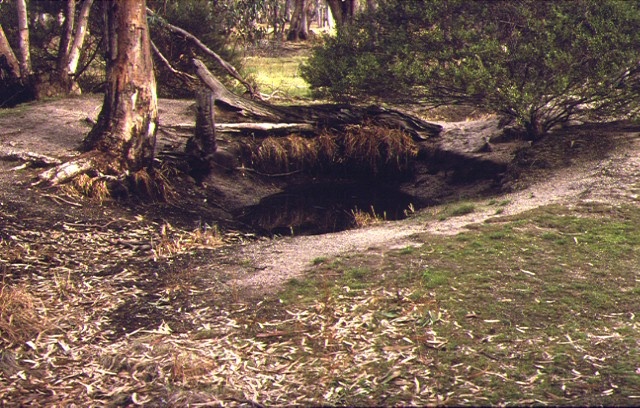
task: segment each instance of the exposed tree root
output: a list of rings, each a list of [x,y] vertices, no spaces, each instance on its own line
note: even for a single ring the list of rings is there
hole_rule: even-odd
[[[73,178],[85,173],[97,167],[93,155],[84,155],[76,159],[63,163],[44,172],[39,175],[39,180],[38,184],[43,183],[47,183],[51,185],[58,185],[67,182]]]
[[[18,170],[29,166],[36,167],[45,167],[53,165],[58,165],[62,163],[59,159],[49,156],[32,152],[22,152],[9,149],[9,150],[0,149],[0,159],[7,160],[16,160],[25,162],[21,165],[13,169]]]
[[[101,202],[114,198],[125,198],[133,195],[146,199],[161,201],[170,201],[175,195],[175,191],[171,184],[167,175],[172,170],[164,167],[139,170],[135,172],[123,171],[113,165],[118,161],[96,152],[89,152],[76,159],[63,163],[40,174],[35,185],[63,186],[80,194],[97,200]]]

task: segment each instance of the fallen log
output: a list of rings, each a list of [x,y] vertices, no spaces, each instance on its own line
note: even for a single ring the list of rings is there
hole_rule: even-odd
[[[306,129],[310,126],[317,134],[326,129],[343,130],[348,126],[367,123],[401,130],[408,133],[416,140],[424,140],[438,136],[442,129],[440,125],[428,122],[403,112],[378,106],[364,106],[341,104],[329,104],[306,106],[275,106],[259,100],[250,100],[234,94],[225,87],[207,68],[203,62],[197,59],[192,59],[196,75],[212,92],[217,107],[225,110],[234,112],[240,117],[255,121],[271,123],[283,123],[302,126]]]

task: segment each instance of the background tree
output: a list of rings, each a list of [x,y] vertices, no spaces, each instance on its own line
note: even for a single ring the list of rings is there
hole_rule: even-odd
[[[58,49],[56,73],[56,77],[51,79],[52,86],[54,83],[60,88],[58,92],[63,94],[71,92],[76,85],[74,78],[77,73],[78,65],[80,58],[80,52],[83,46],[87,30],[89,14],[94,0],[83,0],[76,20],[76,0],[67,0],[64,17],[64,21]]]
[[[507,2],[451,0],[411,1],[382,1],[375,12],[339,29],[338,35],[316,50],[302,72],[314,90],[338,97],[384,95],[439,104],[466,104],[492,110],[512,119],[534,139],[543,136],[551,127],[578,115],[588,114],[599,117],[634,113],[639,100],[638,65],[640,58],[640,6],[635,2],[608,0],[585,0],[542,2],[533,0]]]
[[[352,20],[356,14],[358,10],[359,6],[358,0],[326,0],[327,3],[336,22],[338,26],[346,24]]]
[[[290,26],[287,36],[287,40],[292,41],[303,41],[309,39],[309,27],[307,13],[307,0],[295,0]]]
[[[0,30],[0,55],[6,63],[0,64],[0,70],[4,71],[3,80],[0,86],[3,96],[0,100],[2,106],[15,104],[26,100],[48,96],[65,95],[79,90],[76,83],[84,67],[80,64],[88,31],[90,10],[94,0],[40,1],[27,3],[22,0],[0,4],[0,26],[5,29]],[[15,70],[14,56],[19,58],[19,69]],[[99,41],[95,41],[91,44],[94,49]]]
[[[31,75],[32,71],[30,47],[28,21],[28,17],[26,0],[16,0],[16,7],[18,15],[18,29],[19,49],[21,76],[24,77]]]
[[[0,79],[5,80],[18,80],[21,76],[20,65],[17,58],[10,45],[1,24],[0,25]]]

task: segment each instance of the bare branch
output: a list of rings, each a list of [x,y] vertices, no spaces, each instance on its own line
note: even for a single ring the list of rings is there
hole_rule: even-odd
[[[259,94],[255,88],[241,76],[235,68],[203,43],[195,36],[182,28],[175,26],[169,23],[156,14],[153,10],[147,8],[147,14],[153,17],[171,32],[181,35],[192,42],[205,53],[217,61],[229,74],[231,76],[242,84],[253,97],[259,98]]]
[[[191,81],[197,80],[197,78],[185,72],[175,69],[168,60],[161,52],[153,41],[151,41],[151,46],[153,50],[156,55],[170,72],[180,79],[182,81],[187,84]]]

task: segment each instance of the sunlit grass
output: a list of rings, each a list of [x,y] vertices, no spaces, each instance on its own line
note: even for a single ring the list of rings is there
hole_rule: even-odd
[[[307,56],[288,56],[286,57],[247,57],[245,60],[245,71],[254,77],[262,93],[273,97],[286,98],[306,98],[310,96],[309,87],[307,83],[301,78],[299,68],[301,64],[306,61]]]

